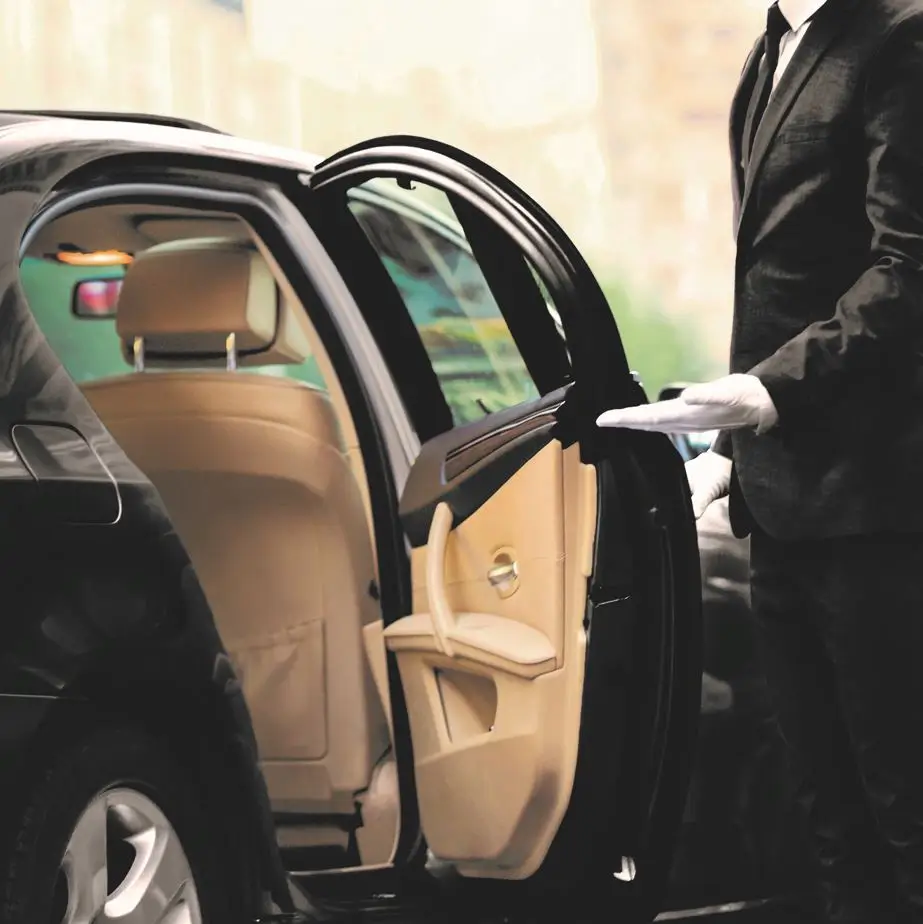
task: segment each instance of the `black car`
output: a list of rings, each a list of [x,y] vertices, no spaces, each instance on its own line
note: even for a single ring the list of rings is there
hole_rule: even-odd
[[[681,458],[666,436],[596,428],[600,411],[645,400],[626,360],[612,314],[584,259],[551,217],[506,178],[466,153],[421,137],[376,138],[321,161],[174,120],[122,114],[0,113],[0,300],[0,508],[6,599],[0,682],[0,892],[5,922],[229,922],[455,914],[467,919],[635,920],[703,898],[742,897],[735,869],[705,890],[682,857],[728,847],[702,810],[702,769],[687,801],[702,700],[702,607],[696,532]]]

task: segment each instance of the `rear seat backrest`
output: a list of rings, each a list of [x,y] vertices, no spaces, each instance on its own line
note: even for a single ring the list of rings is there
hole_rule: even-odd
[[[361,495],[340,442],[336,418],[326,393],[288,378],[222,369],[225,344],[232,333],[240,366],[303,362],[309,352],[262,256],[230,240],[202,239],[161,245],[139,255],[126,274],[118,305],[117,328],[128,355],[140,337],[146,370],[85,384],[85,395],[116,440],[158,489],[199,576],[226,648],[240,673],[258,739],[262,765],[275,811],[326,813],[353,812],[353,794],[367,786],[375,763],[389,745],[386,721],[368,674],[361,628],[381,616],[368,591],[375,569]]]

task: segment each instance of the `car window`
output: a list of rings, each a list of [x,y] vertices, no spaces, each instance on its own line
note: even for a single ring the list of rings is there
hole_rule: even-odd
[[[538,391],[493,294],[452,212],[447,197],[437,190],[418,185],[424,205],[420,209],[400,204],[410,196],[394,184],[392,196],[384,197],[388,181],[377,180],[372,184],[354,189],[348,205],[397,288],[427,352],[456,426],[478,420],[489,414],[539,397]]]
[[[27,256],[20,263],[20,277],[28,301],[40,328],[71,377],[78,383],[125,374],[131,367],[117,335],[114,315],[103,313],[93,317],[92,310],[79,317],[74,309],[75,286],[82,281],[116,281],[125,276],[125,265],[101,266],[75,266],[63,263],[53,254],[40,256]],[[321,389],[327,389],[314,356],[309,356],[302,364],[285,365],[247,366],[244,371],[292,378]],[[117,303],[108,307],[117,311]],[[159,371],[152,366],[149,372]]]
[[[82,280],[97,279],[121,279],[124,275],[124,266],[92,268],[68,266],[46,258],[26,257],[20,267],[21,280],[26,297],[43,333],[71,376],[77,383],[122,374],[128,370],[116,332],[114,320],[103,318],[77,318],[72,311],[73,288]]]

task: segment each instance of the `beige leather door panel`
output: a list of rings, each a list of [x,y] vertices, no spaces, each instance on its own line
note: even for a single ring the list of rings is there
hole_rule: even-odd
[[[424,834],[435,856],[454,863],[464,875],[520,879],[532,874],[547,853],[568,804],[576,761],[586,640],[583,622],[595,531],[596,471],[580,462],[578,451],[551,439],[466,519],[456,525],[447,502],[436,505],[426,545],[413,550],[414,612],[384,629],[385,644],[397,657],[413,738],[417,790]]]
[[[551,646],[556,666],[560,666],[563,649],[563,625],[561,620],[564,586],[564,553],[562,451],[559,443],[550,443],[522,468],[482,507],[455,530],[447,546],[444,564],[440,562],[435,570],[442,578],[448,603],[457,612],[469,611],[504,618],[523,628],[531,628]],[[416,549],[412,556],[415,613],[428,613],[427,593],[430,583],[427,566],[432,563],[426,549]],[[489,576],[492,570],[503,566],[509,559],[514,565],[517,575],[509,580],[509,594],[503,582],[493,587]]]

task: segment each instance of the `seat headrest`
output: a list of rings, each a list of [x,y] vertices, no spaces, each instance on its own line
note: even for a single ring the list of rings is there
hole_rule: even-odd
[[[260,254],[246,243],[222,238],[183,239],[152,247],[138,254],[126,272],[119,297],[115,327],[129,359],[135,338],[144,340],[145,366],[223,365],[228,336],[234,333],[239,365],[300,363],[310,354],[306,344],[280,343],[279,333],[292,327],[282,319],[286,309],[270,268]]]

